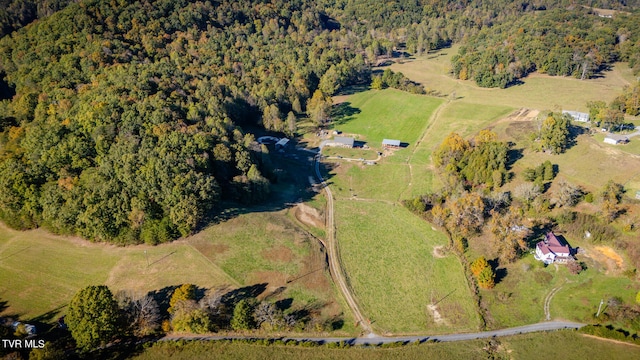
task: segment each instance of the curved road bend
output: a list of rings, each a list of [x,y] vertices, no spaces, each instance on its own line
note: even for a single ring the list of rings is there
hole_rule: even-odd
[[[517,327],[498,330],[473,333],[467,333],[443,335],[384,337],[376,335],[368,337],[347,338],[341,337],[284,337],[276,339],[285,341],[290,340],[329,343],[345,342],[351,345],[378,344],[398,342],[422,342],[427,341],[446,342],[463,341],[477,339],[507,336],[536,332],[569,329],[578,329],[586,325],[585,324],[572,322],[558,321],[552,321]],[[158,340],[162,341],[191,340],[221,340],[244,339],[271,339],[266,337],[264,338],[248,336],[208,336],[204,335],[184,336],[174,336],[170,335]]]
[[[315,158],[315,171],[321,185],[325,189],[327,200],[327,233],[326,246],[329,262],[329,268],[335,283],[339,288],[353,314],[357,324],[361,327],[368,336],[375,336],[370,326],[363,316],[358,305],[355,301],[353,296],[348,286],[342,269],[340,264],[335,234],[334,213],[333,196],[328,184],[321,175],[319,166],[321,155],[319,152]]]

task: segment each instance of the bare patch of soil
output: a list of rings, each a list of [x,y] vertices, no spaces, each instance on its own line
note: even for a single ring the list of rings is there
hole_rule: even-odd
[[[435,246],[433,249],[433,256],[436,258],[443,258],[446,256],[445,253],[444,246]]]
[[[447,324],[447,323],[446,319],[444,319],[438,310],[437,306],[432,304],[428,304],[427,307],[435,324],[438,325],[443,325]]]
[[[624,265],[624,261],[620,255],[616,253],[613,249],[607,246],[597,246],[591,249],[587,249],[584,254],[585,256],[590,258],[602,265],[606,267],[606,273],[616,273],[621,271]]]
[[[322,216],[318,210],[303,203],[299,203],[294,210],[294,214],[297,220],[306,225],[318,228],[324,228],[324,216]]]
[[[290,262],[293,258],[293,252],[288,248],[284,246],[279,246],[266,250],[262,251],[262,257],[270,261],[283,262]]]

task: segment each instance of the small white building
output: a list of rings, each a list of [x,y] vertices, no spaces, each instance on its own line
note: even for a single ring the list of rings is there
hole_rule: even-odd
[[[562,244],[552,232],[548,232],[545,237],[545,240],[537,243],[534,258],[547,264],[550,264],[555,262],[560,263],[564,263],[571,259],[571,248],[567,245]]]
[[[611,134],[607,134],[604,139],[604,143],[615,145],[620,144],[625,144],[629,142],[629,141],[628,137],[621,135]]]

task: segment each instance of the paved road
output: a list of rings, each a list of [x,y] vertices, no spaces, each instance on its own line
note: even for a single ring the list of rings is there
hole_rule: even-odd
[[[586,325],[580,323],[560,321],[552,321],[505,329],[482,332],[427,336],[427,335],[390,337],[384,337],[371,334],[364,337],[349,338],[341,337],[283,337],[278,339],[283,340],[310,341],[322,343],[329,343],[344,342],[352,345],[379,344],[397,342],[422,342],[426,341],[447,342],[462,341],[485,338],[508,336],[526,333],[567,329],[578,329]],[[158,340],[162,341],[191,340],[218,340],[241,339],[269,339],[249,336],[203,336],[199,335],[189,336],[176,336],[170,335]]]
[[[326,193],[327,201],[327,218],[326,223],[327,231],[326,246],[329,262],[329,268],[335,283],[342,293],[348,305],[351,310],[358,325],[360,325],[366,334],[372,334],[372,330],[368,322],[363,316],[358,305],[355,301],[353,296],[346,282],[339,258],[337,242],[335,234],[333,195],[327,183],[322,176],[319,166],[321,154],[315,156],[315,166],[316,174],[320,182]]]

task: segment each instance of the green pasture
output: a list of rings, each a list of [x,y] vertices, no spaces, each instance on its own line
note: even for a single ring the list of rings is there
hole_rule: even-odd
[[[453,47],[435,52],[401,63],[395,63],[389,67],[393,70],[401,72],[410,79],[423,84],[426,89],[434,91],[448,97],[462,100],[469,103],[546,110],[566,109],[581,111],[586,111],[586,101],[601,100],[609,102],[621,93],[624,86],[628,85],[636,80],[626,62],[613,64],[612,70],[604,72],[601,78],[582,80],[569,77],[556,77],[535,73],[522,80],[523,84],[512,86],[506,89],[489,88],[480,88],[471,80],[459,80],[452,78],[449,72],[451,67],[450,58],[458,52],[458,45]]]
[[[79,239],[55,236],[41,230],[19,232],[0,226],[0,300],[7,302],[6,314],[16,314],[25,320],[51,312],[64,312],[64,307],[79,289],[91,284],[107,284],[114,293],[122,289],[142,293],[185,283],[192,283],[202,288],[248,286],[260,283],[266,283],[266,295],[284,285],[284,291],[279,296],[293,299],[293,307],[297,309],[307,306],[315,306],[328,316],[342,313],[342,304],[335,301],[337,293],[325,268],[323,256],[314,240],[296,224],[294,219],[284,211],[239,214],[226,221],[211,226],[193,237],[157,246],[144,245],[123,247],[89,242]],[[349,332],[355,330],[349,314],[345,314],[345,326],[339,330]]]
[[[450,133],[455,132],[466,138],[470,137],[481,130],[486,128],[495,121],[505,117],[516,109],[512,107],[469,103],[465,101],[454,101],[444,105],[439,110],[437,117],[430,126],[425,133],[422,141],[416,150],[412,160],[414,164],[422,164],[427,165],[431,163],[430,157],[432,152],[439,146]]]
[[[132,290],[138,292],[145,292],[183,283],[193,283],[203,287],[209,287],[225,284],[232,284],[233,280],[217,267],[207,261],[191,247],[176,243],[156,247],[144,246],[118,247],[110,245],[89,243],[83,240],[58,237],[39,230],[19,232],[1,227],[0,232],[0,299],[8,304],[7,313],[17,314],[24,318],[35,317],[51,311],[62,311],[75,293],[82,288],[89,285],[106,284],[114,291],[123,290]]]
[[[395,89],[386,89],[384,90],[370,90],[356,93],[347,97],[346,101],[334,107],[334,118],[332,127],[341,131],[346,135],[359,135],[358,140],[366,141],[368,145],[374,148],[380,148],[383,139],[396,139],[406,143],[410,146],[414,145],[423,131],[432,113],[444,100],[422,95],[411,94]]]
[[[356,163],[342,162],[336,162],[338,167],[333,170],[330,177],[331,187],[333,193],[336,198],[348,198],[353,197],[363,199],[371,199],[389,201],[393,202],[398,200],[403,191],[411,180],[408,165],[404,164],[394,164],[383,161],[375,165],[365,165]]]
[[[180,343],[160,342],[147,348],[134,358],[141,360],[165,358],[194,360],[211,358],[211,354],[216,354],[217,359],[310,359],[351,359],[355,360],[398,359],[487,359],[491,358],[520,359],[540,359],[542,346],[553,350],[553,358],[570,360],[574,359],[607,360],[613,359],[628,360],[640,358],[640,347],[584,336],[572,330],[524,334],[493,339],[494,349],[490,351],[490,340],[484,339],[459,342],[428,343],[417,345],[412,344],[397,348],[361,347],[357,346],[340,349],[332,349],[325,346],[311,347],[275,345],[267,346],[254,344],[208,341],[197,341]]]
[[[434,258],[434,246],[446,246],[447,240],[443,234],[432,229],[428,223],[414,215],[400,205],[383,203],[376,201],[339,200],[335,202],[337,237],[341,258],[349,281],[366,317],[370,319],[374,327],[383,333],[412,333],[419,332],[440,333],[477,330],[479,320],[459,260],[451,253],[443,258]],[[437,308],[445,321],[437,324],[426,305],[440,301]]]
[[[640,174],[640,158],[631,156],[622,150],[623,145],[615,146],[603,143],[597,136],[581,135],[577,137],[576,144],[567,149],[565,153],[556,155],[534,152],[529,148],[530,141],[511,137],[507,134],[499,133],[499,137],[516,142],[514,149],[520,149],[523,156],[514,165],[512,170],[519,175],[526,168],[534,167],[547,160],[558,166],[560,176],[577,185],[583,186],[590,191],[599,189],[610,179],[621,184],[625,184]],[[507,133],[510,128],[506,127]]]

